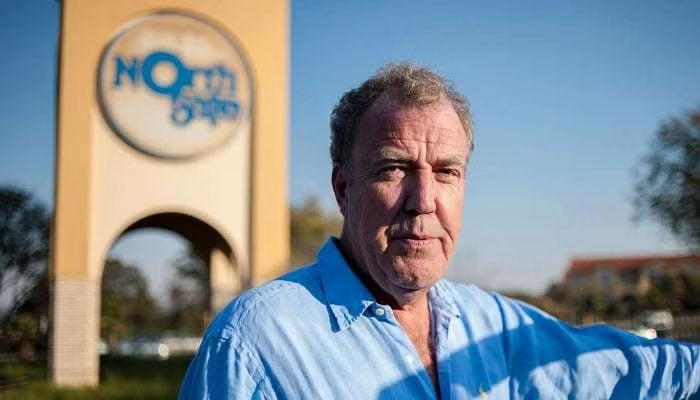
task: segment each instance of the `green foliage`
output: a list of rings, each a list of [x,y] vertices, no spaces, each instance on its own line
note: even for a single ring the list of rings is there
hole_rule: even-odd
[[[46,274],[49,243],[49,213],[46,207],[28,192],[14,186],[0,186],[0,293],[12,293],[12,306],[8,312],[0,316],[0,323],[9,320],[29,296],[32,290],[41,277]]]
[[[5,362],[0,364],[0,382],[4,382],[17,379],[40,379],[44,373],[43,366],[40,366],[38,362]]]
[[[646,309],[669,309],[673,311],[678,311],[682,308],[678,298],[682,295],[683,288],[679,285],[680,281],[677,275],[665,274],[657,278],[647,294],[644,298],[642,303]]]
[[[19,313],[13,323],[14,327],[20,336],[28,338],[35,338],[38,334],[39,330],[38,328],[38,324],[34,316],[28,313]]]
[[[316,197],[308,197],[301,206],[291,206],[291,212],[290,227],[291,253],[290,266],[297,266],[306,264],[314,260],[316,254],[320,247],[327,239],[329,235],[339,235],[342,228],[342,218],[337,212],[333,213],[324,210]]]
[[[584,289],[582,295],[577,299],[579,311],[585,314],[592,314],[598,316],[605,315],[609,305],[608,299],[599,287],[595,286],[589,286]]]
[[[0,390],[0,399],[7,400],[89,400],[166,399],[173,399],[177,397],[179,387],[191,357],[173,357],[166,361],[137,359],[124,357],[113,357],[109,356],[101,358],[101,382],[97,388],[84,389],[74,388],[58,388],[48,382],[46,378],[45,360],[40,363],[24,363],[0,364],[0,385],[2,382],[28,382],[9,389]],[[27,378],[22,381],[22,377]]]
[[[13,344],[17,351],[20,359],[25,360],[31,360],[35,359],[35,346],[40,337],[39,326],[35,315],[27,312],[22,312],[15,315],[13,319],[9,323],[5,325],[3,334],[5,340]]]
[[[684,271],[681,275],[680,279],[684,289],[681,300],[683,306],[685,310],[694,310],[692,311],[700,310],[700,272]]]
[[[666,309],[676,312],[684,312],[700,310],[700,272],[689,270],[682,270],[677,272],[665,274],[657,278],[648,293],[641,299],[641,303],[644,309]]]
[[[210,312],[210,295],[208,255],[202,250],[190,244],[186,252],[177,259],[174,265],[176,278],[170,285],[170,294],[171,307],[168,317],[169,325],[182,334],[191,335],[201,335],[205,328],[206,317]]]
[[[595,286],[587,286],[584,288],[577,288],[572,291],[570,287],[567,292],[562,291],[563,285],[557,285],[550,288],[547,294],[538,302],[532,303],[553,315],[568,322],[576,324],[593,322],[606,319],[619,314],[623,308],[627,306],[608,298],[600,289]]]
[[[159,312],[156,303],[149,291],[148,282],[137,267],[126,264],[116,259],[109,259],[105,264],[102,281],[101,324],[101,335],[113,346],[118,339],[136,332],[140,333],[160,331],[158,316]]]
[[[636,184],[636,195],[635,204],[640,217],[650,217],[666,226],[673,234],[695,247],[700,247],[700,108],[688,113],[681,118],[674,118],[662,124],[657,132],[651,149],[642,166],[643,172]]]
[[[700,271],[692,268],[674,270],[667,270],[653,274],[649,276],[650,282],[649,290],[645,293],[627,293],[623,296],[614,296],[610,293],[606,292],[600,287],[590,284],[583,286],[574,286],[562,284],[551,285],[545,296],[555,303],[569,308],[574,313],[574,318],[562,316],[573,322],[578,322],[582,315],[593,316],[598,319],[621,318],[629,318],[648,310],[669,310],[675,313],[690,313],[700,311]],[[543,305],[535,300],[531,301],[525,300],[546,309],[552,305]]]

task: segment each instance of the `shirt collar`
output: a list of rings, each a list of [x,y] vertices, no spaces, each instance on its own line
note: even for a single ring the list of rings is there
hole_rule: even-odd
[[[323,288],[328,306],[336,320],[339,331],[347,328],[361,316],[367,308],[376,302],[374,297],[355,274],[350,267],[338,248],[333,238],[329,238],[317,255],[317,261]]]
[[[338,248],[333,238],[329,238],[316,256],[323,288],[328,306],[335,319],[339,330],[343,330],[349,327],[364,313],[367,308],[376,303],[375,298],[353,271]],[[460,317],[460,312],[444,280],[440,280],[429,290],[429,300],[434,314],[446,317],[441,319],[448,321],[454,317]]]

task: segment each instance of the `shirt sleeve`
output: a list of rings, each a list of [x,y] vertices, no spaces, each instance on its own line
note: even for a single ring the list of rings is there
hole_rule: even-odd
[[[504,328],[504,340],[511,377],[511,392],[514,398],[625,399],[700,399],[700,346],[692,344],[662,339],[649,340],[603,324],[575,327],[556,319],[540,310],[523,303],[495,295],[502,312]]]
[[[207,338],[202,344],[197,354],[190,364],[182,384],[178,398],[182,400],[197,399],[215,400],[222,399],[271,399],[275,398],[267,388],[265,379],[255,355],[246,348],[242,343],[220,338]]]

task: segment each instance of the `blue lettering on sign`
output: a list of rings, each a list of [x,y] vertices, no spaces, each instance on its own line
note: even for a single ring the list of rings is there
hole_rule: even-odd
[[[128,83],[133,87],[143,84],[153,92],[159,95],[169,97],[172,102],[171,120],[178,126],[187,126],[194,118],[204,118],[209,120],[212,125],[216,125],[220,119],[235,120],[240,112],[240,105],[236,97],[236,77],[234,73],[223,65],[218,64],[205,68],[189,68],[175,55],[166,51],[154,51],[142,59],[136,58],[126,59],[118,55],[114,57],[115,74],[113,84],[117,89]],[[168,65],[175,74],[174,79],[170,82],[164,83],[157,80],[155,76],[155,70],[161,66]]]

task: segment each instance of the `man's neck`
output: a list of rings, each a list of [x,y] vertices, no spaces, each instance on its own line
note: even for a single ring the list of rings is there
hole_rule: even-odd
[[[428,302],[428,289],[422,290],[397,290],[391,293],[380,287],[372,278],[367,271],[366,266],[362,266],[353,256],[350,250],[350,244],[345,242],[342,238],[333,238],[335,244],[352,270],[375,298],[378,303],[388,305],[395,310],[401,310],[407,312],[421,312],[426,309]]]

